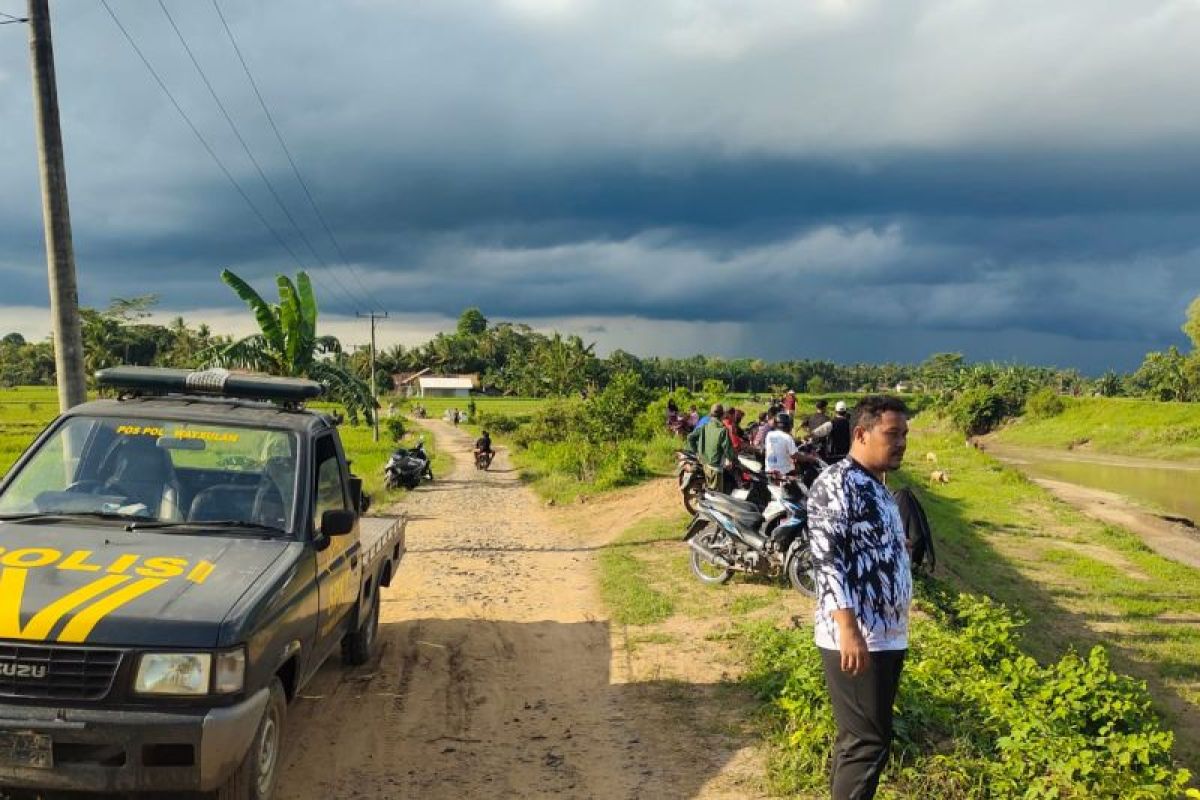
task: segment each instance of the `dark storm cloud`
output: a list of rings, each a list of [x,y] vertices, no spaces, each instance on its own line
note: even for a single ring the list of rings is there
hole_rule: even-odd
[[[256,206],[316,277],[326,310],[348,314],[367,302],[398,312],[451,316],[475,303],[493,318],[573,320],[608,337],[632,319],[648,322],[644,352],[688,346],[680,322],[728,322],[725,345],[773,357],[808,353],[848,359],[917,358],[930,350],[965,349],[975,357],[1059,358],[1081,365],[1129,367],[1144,350],[1176,341],[1184,306],[1200,289],[1200,122],[1200,91],[1189,77],[1200,65],[1200,10],[1176,4],[1033,3],[753,2],[748,5],[516,0],[488,4],[292,3],[222,4],[353,269],[324,270],[277,207],[206,95],[161,16],[127,0],[112,3]],[[54,18],[81,292],[86,303],[155,291],[170,310],[229,307],[236,301],[214,276],[228,265],[269,292],[272,274],[295,269],[292,259],[212,164],[98,5],[84,4]],[[24,33],[0,28],[0,120],[10,158],[0,163],[0,266],[6,278],[1,305],[41,305],[45,297]],[[290,210],[324,261],[337,260],[259,111],[208,3],[171,2],[170,6]]]

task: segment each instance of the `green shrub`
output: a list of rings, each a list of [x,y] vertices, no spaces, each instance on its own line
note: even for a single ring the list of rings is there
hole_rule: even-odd
[[[912,639],[897,701],[896,744],[880,796],[958,799],[1138,797],[1167,798],[1180,796],[1190,776],[1171,761],[1172,733],[1162,730],[1144,683],[1113,672],[1105,649],[1096,646],[1085,657],[1071,652],[1052,665],[1042,666],[1019,650],[1019,622],[1006,608],[985,598],[957,594],[940,607],[924,599],[917,604],[925,614],[914,617]],[[834,728],[820,660],[809,632],[759,626],[748,629],[752,658],[748,679],[769,710],[777,751],[770,764],[773,789],[792,794],[825,786]]]
[[[495,412],[482,411],[470,417],[482,428],[487,430],[491,433],[509,434],[518,430],[521,425],[530,421],[531,417],[525,416],[511,415]]]
[[[511,439],[518,448],[528,448],[537,443],[549,443],[562,442],[578,434],[580,430],[583,407],[582,400],[557,400],[549,403],[537,411],[527,424],[521,425]]]
[[[1047,387],[1030,394],[1025,403],[1025,414],[1038,418],[1049,418],[1057,416],[1065,410],[1066,404],[1063,398],[1051,388]]]
[[[1013,412],[1011,399],[995,387],[980,385],[965,390],[952,399],[949,404],[949,415],[958,429],[969,436],[987,433]]]
[[[584,404],[582,421],[589,440],[596,444],[615,444],[634,435],[634,421],[641,415],[650,399],[651,395],[638,374],[631,371],[617,372],[603,389],[589,398]]]
[[[597,479],[598,488],[612,488],[633,484],[648,474],[645,459],[645,452],[641,446],[632,442],[626,441],[614,447],[608,448],[602,453],[600,472]]]
[[[403,418],[396,416],[384,418],[384,423],[389,435],[393,441],[398,442],[402,440],[405,435],[407,429]]]

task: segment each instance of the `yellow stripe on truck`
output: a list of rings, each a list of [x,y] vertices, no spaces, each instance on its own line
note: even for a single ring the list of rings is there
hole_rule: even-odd
[[[150,591],[166,583],[168,579],[143,578],[90,605],[72,618],[58,637],[58,642],[75,643],[84,642],[98,623],[111,612]]]
[[[128,576],[113,575],[102,578],[78,588],[38,611],[24,627],[20,622],[20,612],[28,569],[7,567],[0,570],[0,638],[8,638],[32,640],[45,640],[59,620],[79,606],[129,580]]]

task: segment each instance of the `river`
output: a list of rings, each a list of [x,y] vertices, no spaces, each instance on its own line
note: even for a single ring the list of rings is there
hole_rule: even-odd
[[[1158,511],[1200,523],[1200,464],[1170,462],[989,444],[986,451],[1034,478],[1045,478],[1120,494]]]

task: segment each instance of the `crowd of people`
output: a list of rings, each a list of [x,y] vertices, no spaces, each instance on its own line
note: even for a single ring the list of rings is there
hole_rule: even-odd
[[[720,458],[733,461],[739,453],[770,461],[772,451],[767,448],[771,432],[786,434],[774,437],[776,461],[772,462],[775,466],[783,466],[777,459],[780,452],[787,449],[789,459],[796,451],[796,441],[793,433],[797,404],[795,391],[789,390],[781,396],[770,400],[767,409],[747,425],[745,411],[737,407],[715,404],[702,417],[695,405],[690,406],[687,413],[683,413],[673,399],[668,400],[666,424],[669,431],[682,438],[687,438],[692,449],[704,456],[704,449],[714,460],[718,456],[716,440],[720,432],[697,433],[714,420],[726,431],[731,454],[721,449]],[[850,414],[846,403],[840,400],[835,403],[833,416],[828,415],[828,400],[818,399],[815,403],[815,410],[801,421],[801,437],[815,442],[818,455],[826,462],[833,462],[845,457],[850,448]],[[784,473],[792,472],[790,468],[777,470]],[[712,448],[705,448],[702,443],[712,443]],[[705,460],[715,466],[720,462]],[[783,442],[785,438],[791,442],[790,446]],[[768,470],[775,469],[768,463]]]

